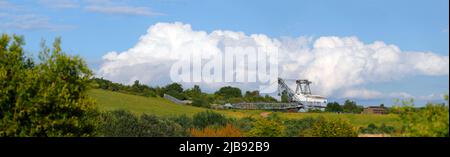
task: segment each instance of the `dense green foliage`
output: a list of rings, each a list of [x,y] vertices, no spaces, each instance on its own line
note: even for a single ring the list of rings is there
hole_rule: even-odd
[[[358,114],[362,112],[363,111],[363,107],[361,106],[357,106],[356,102],[350,100],[346,100],[344,103],[343,108],[342,106],[343,112],[348,113],[356,113]]]
[[[146,85],[142,84],[137,80],[135,81],[133,85],[125,85],[118,83],[114,83],[108,80],[101,78],[96,78],[92,79],[96,84],[96,87],[101,89],[115,91],[130,94],[142,96],[153,97],[157,96],[162,97],[167,94],[181,100],[190,100],[192,101],[191,105],[196,107],[211,108],[211,104],[223,104],[227,102],[235,103],[244,102],[277,102],[277,100],[269,95],[261,96],[259,91],[247,91],[244,96],[241,95],[241,91],[239,88],[231,87],[223,87],[213,94],[203,93],[201,89],[198,85],[193,85],[195,87],[184,90],[181,84],[177,83],[169,84],[163,87],[150,87]]]
[[[358,135],[358,131],[347,121],[339,119],[326,119],[322,117],[318,117],[310,129],[303,131],[302,134],[303,136],[324,137],[355,137]]]
[[[328,103],[325,109],[326,112],[343,112],[343,108],[340,104],[336,102],[331,102],[333,103]]]
[[[379,126],[376,125],[372,123],[367,126],[368,127],[362,128],[360,128],[360,133],[367,134],[391,134],[395,132],[395,128],[394,127],[385,125],[384,123]]]
[[[142,84],[137,80],[132,84],[134,85],[126,86],[128,85],[123,85],[119,83],[114,83],[108,80],[106,80],[102,78],[93,78],[92,80],[96,85],[96,87],[101,89],[114,91],[131,94],[136,95],[153,97],[157,96],[157,90],[146,85]]]
[[[249,136],[256,137],[279,137],[283,136],[284,130],[285,130],[285,126],[279,121],[271,119],[261,118],[259,119],[253,123],[252,128],[249,132]]]
[[[220,88],[217,92],[215,92],[216,95],[221,96],[226,100],[232,98],[240,98],[242,97],[242,93],[240,89],[235,87],[227,86],[225,87]]]
[[[193,123],[194,127],[201,129],[206,128],[206,127],[211,125],[218,126],[224,126],[227,124],[228,120],[224,115],[208,110],[207,111],[201,112],[198,113],[193,116]]]
[[[306,130],[310,129],[316,121],[316,119],[315,118],[307,117],[308,118],[290,120],[286,120],[284,123],[284,124],[286,127],[284,134],[284,136],[289,137],[294,137],[303,136],[302,133],[303,132]]]
[[[89,84],[89,80],[92,74],[83,60],[77,56],[73,57],[63,53],[60,45],[61,41],[58,37],[53,44],[53,49],[46,47],[45,42],[42,42],[42,50],[39,55],[39,62],[35,63],[31,58],[25,57],[23,49],[24,42],[23,38],[15,35],[12,38],[4,33],[0,39],[0,129],[0,136],[91,136],[95,134],[95,124],[90,117],[93,112],[94,102],[86,97],[86,91]]]
[[[395,112],[398,112],[403,123],[402,130],[404,136],[434,137],[449,137],[449,115],[448,96],[444,96],[448,104],[427,104],[426,107],[418,109],[414,107],[414,99],[406,100],[402,100],[402,105],[398,105],[394,107]]]
[[[144,114],[139,117],[127,111],[121,110],[115,111],[102,113],[98,120],[102,123],[99,128],[99,135],[109,137],[172,137],[187,136],[187,131],[178,123],[172,120]]]

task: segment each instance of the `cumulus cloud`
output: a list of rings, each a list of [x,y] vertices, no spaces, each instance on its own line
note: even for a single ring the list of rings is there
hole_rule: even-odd
[[[351,97],[375,98],[380,96],[380,92],[357,88],[364,83],[390,81],[408,76],[419,75],[436,76],[449,74],[449,57],[440,55],[430,52],[412,52],[402,51],[398,46],[378,41],[371,43],[364,43],[356,37],[346,37],[326,36],[317,38],[303,37],[272,38],[262,34],[254,34],[248,35],[242,32],[222,30],[217,30],[210,32],[193,30],[190,25],[177,22],[175,23],[158,23],[150,27],[145,35],[141,36],[138,42],[134,47],[122,52],[110,52],[103,56],[103,63],[98,71],[98,75],[114,81],[125,83],[131,83],[136,79],[154,85],[169,80],[169,71],[172,64],[177,61],[183,59],[184,54],[197,53],[212,55],[222,54],[226,46],[259,47],[275,47],[279,49],[279,63],[280,77],[294,79],[308,79],[313,81],[313,92],[327,96],[334,95],[342,95]],[[208,87],[213,87],[218,84],[207,84]]]

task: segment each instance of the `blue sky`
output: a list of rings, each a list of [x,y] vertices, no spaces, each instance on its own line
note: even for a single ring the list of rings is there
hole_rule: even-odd
[[[35,55],[39,48],[39,43],[42,38],[51,41],[57,36],[61,36],[63,40],[63,48],[69,53],[79,55],[86,59],[92,68],[97,69],[102,61],[102,56],[111,51],[125,51],[138,43],[140,36],[144,35],[149,27],[159,22],[181,22],[192,25],[193,29],[209,32],[216,30],[229,30],[243,32],[247,34],[264,34],[272,38],[307,36],[315,38],[323,36],[336,36],[340,37],[355,36],[364,43],[371,43],[375,41],[380,41],[398,46],[402,51],[411,51],[430,52],[443,56],[449,56],[449,0],[342,0],[338,1],[330,0],[279,0],[275,1],[263,0],[137,0],[58,0],[0,0],[0,26],[0,32],[21,34],[26,37],[26,48],[29,53]],[[449,78],[448,73],[443,75],[431,76],[412,75],[401,79],[378,83],[367,83],[361,86],[383,92],[405,92],[415,96],[420,103],[438,99],[435,97],[422,100],[418,97],[425,97],[433,94],[448,93]],[[389,103],[390,99],[360,100],[368,104],[381,103]]]

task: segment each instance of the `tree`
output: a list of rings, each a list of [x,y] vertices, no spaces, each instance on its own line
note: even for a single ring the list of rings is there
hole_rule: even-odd
[[[281,102],[285,102],[285,103],[289,102],[289,98],[287,92],[288,91],[283,91],[281,95]]]
[[[223,87],[219,89],[219,90],[215,92],[216,95],[223,96],[225,100],[227,100],[231,98],[241,98],[242,96],[241,90],[238,88],[233,87],[229,86],[225,86],[227,87]]]
[[[177,83],[173,83],[168,85],[164,88],[168,91],[171,91],[179,93],[182,93],[183,92],[183,88],[181,84]]]
[[[197,96],[192,98],[192,105],[195,106],[199,107],[210,108],[210,102],[206,95],[202,95],[204,94]]]
[[[359,106],[357,106],[355,102],[350,100],[346,100],[343,106],[343,112],[348,113],[361,113],[363,109],[363,107]]]
[[[341,105],[338,104],[340,103],[334,102],[330,103],[328,103],[325,109],[326,112],[343,112],[343,109]]]
[[[188,97],[192,99],[196,98],[201,96],[202,94],[201,88],[197,85],[194,85],[194,87],[186,90],[186,91],[183,92],[186,94],[187,98]]]
[[[173,83],[168,85],[164,88],[164,94],[167,94],[172,96],[176,98],[181,100],[185,100],[186,99],[186,95],[183,93],[183,89],[181,84],[177,83]]]
[[[40,63],[35,65],[33,60],[24,56],[22,46],[24,45],[23,38],[15,35],[13,36],[13,40],[4,33],[0,39],[0,131],[0,136],[90,136],[95,135],[96,124],[91,117],[95,115],[94,102],[86,96],[86,92],[89,87],[89,81],[92,74],[85,62],[78,56],[69,56],[62,52],[60,38],[56,38],[51,49],[47,47],[44,41],[41,43],[42,49],[39,55]]]
[[[433,137],[449,137],[449,106],[444,104],[427,104],[425,108],[419,110],[414,107],[414,103],[413,99],[408,100],[403,100],[401,105],[396,104],[394,108],[397,113],[399,113],[402,124],[402,129],[403,135],[408,136]]]

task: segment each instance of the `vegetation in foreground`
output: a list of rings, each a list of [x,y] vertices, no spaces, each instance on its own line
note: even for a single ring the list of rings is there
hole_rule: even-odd
[[[360,133],[381,133],[396,136],[427,136],[448,137],[449,120],[448,101],[448,96],[445,98],[448,104],[429,104],[423,108],[415,108],[412,101],[404,101],[391,110],[398,117],[400,128],[395,128],[387,124],[368,124],[367,127],[355,126],[360,119],[354,117],[345,119],[340,116],[332,118],[318,115],[300,118],[291,118],[304,114],[272,113],[266,117],[260,116],[251,116],[261,111],[205,111],[211,103],[251,101],[265,101],[270,102],[275,100],[268,96],[261,97],[258,92],[248,92],[243,96],[238,92],[238,88],[230,87],[225,87],[213,94],[205,94],[198,88],[184,90],[176,84],[153,90],[136,82],[130,91],[127,87],[117,89],[144,96],[153,97],[154,102],[144,104],[148,110],[138,115],[129,111],[119,110],[127,101],[114,107],[112,111],[96,109],[96,102],[88,97],[87,92],[91,85],[92,73],[81,58],[67,55],[61,50],[60,39],[56,39],[51,50],[43,43],[38,62],[25,56],[23,49],[24,42],[22,37],[16,36],[11,37],[5,34],[0,39],[0,136],[37,136],[41,137],[54,136],[131,136],[135,137],[150,136],[245,136],[268,137],[293,136],[342,137],[351,137],[356,136]],[[178,98],[189,97],[193,102],[193,106],[186,106],[174,107],[180,113],[184,112],[192,114],[191,116],[172,114],[173,109],[168,107],[172,104],[156,97],[162,93],[170,93]],[[353,113],[358,113],[358,107],[352,102],[346,102],[342,108],[342,112]],[[138,103],[131,105],[132,110],[140,111]],[[139,101],[152,101],[144,97],[134,96]],[[160,108],[155,106],[167,104]],[[112,96],[106,99],[114,99]]]

